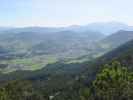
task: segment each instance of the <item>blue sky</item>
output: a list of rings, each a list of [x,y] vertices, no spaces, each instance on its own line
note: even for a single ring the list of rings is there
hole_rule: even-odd
[[[130,25],[133,25],[133,0],[0,0],[0,26],[47,26],[57,26],[78,25],[82,25],[94,22],[101,22],[116,21],[126,23]]]

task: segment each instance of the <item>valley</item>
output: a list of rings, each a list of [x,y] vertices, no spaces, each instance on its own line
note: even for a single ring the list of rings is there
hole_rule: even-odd
[[[53,100],[68,100],[67,97],[71,100],[82,100],[80,97],[84,98],[83,100],[87,100],[93,93],[89,88],[94,88],[96,94],[98,90],[94,87],[100,88],[101,87],[90,85],[94,82],[100,80],[95,80],[98,74],[104,74],[104,70],[110,70],[109,72],[110,74],[112,70],[115,74],[114,69],[103,68],[107,65],[114,68],[115,64],[120,66],[124,66],[128,70],[133,70],[132,67],[133,61],[132,63],[133,41],[133,31],[119,30],[116,32],[109,35],[102,34],[101,32],[96,32],[88,30],[83,30],[79,32],[76,31],[75,28],[70,30],[62,28],[56,29],[42,28],[34,27],[36,28],[13,29],[1,31],[0,36],[0,78],[1,86],[5,89],[5,96],[11,98],[12,95],[17,94],[22,98],[19,92],[16,93],[17,89],[21,89],[21,87],[26,89],[21,91],[28,92],[33,100],[48,100],[53,97]],[[6,92],[9,86],[11,86],[10,89],[13,93],[13,94],[6,94]],[[29,95],[22,94],[28,99]],[[15,98],[10,100],[17,100],[16,96],[13,97]],[[123,69],[119,68],[118,70],[123,72]],[[0,93],[4,93],[4,91],[0,91]],[[91,100],[94,100],[95,96],[91,96],[94,98]],[[8,100],[7,98],[3,100]],[[30,91],[26,90],[29,89]]]
[[[98,55],[99,51],[98,53],[96,49],[95,51],[95,42],[99,40],[105,36],[101,33],[88,31],[83,31],[82,34],[77,32],[69,31],[61,31],[57,32],[57,29],[52,32],[53,31],[47,31],[47,29],[43,28],[26,28],[24,29],[15,29],[9,30],[10,32],[8,33],[8,30],[6,31],[1,32],[0,37],[0,43],[1,51],[0,55],[2,60],[0,62],[2,64],[4,64],[8,66],[2,71],[5,72],[10,72],[16,70],[32,70],[39,69],[44,67],[48,64],[54,63],[58,61],[62,61],[67,62],[71,61],[72,63],[72,59],[75,61],[79,61],[75,59],[77,59],[82,56],[88,55],[93,57],[94,56],[93,53],[95,53],[95,56]],[[2,52],[2,48],[3,49],[4,52]],[[96,36],[97,38],[94,37]]]
[[[5,68],[2,67],[1,69],[3,73],[6,73],[18,70],[37,70],[42,68],[49,64],[56,63],[56,62],[71,63],[81,62],[91,60],[101,56],[102,55],[107,52],[112,50],[112,49],[117,47],[122,44],[123,44],[129,40],[133,39],[132,31],[121,31],[117,32],[112,35],[107,36],[99,32],[91,31],[88,27],[88,31],[86,27],[81,27],[81,30],[78,25],[78,27],[71,28],[69,27],[63,28],[49,28],[37,27],[17,28],[13,28],[5,30],[5,27],[3,32],[1,29],[0,36],[0,49],[1,47],[0,56],[0,64],[5,66]]]

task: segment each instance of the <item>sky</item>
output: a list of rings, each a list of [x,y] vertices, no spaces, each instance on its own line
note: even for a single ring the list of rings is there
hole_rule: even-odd
[[[53,26],[58,27],[62,26],[75,25],[84,25],[89,23],[98,22],[105,22],[114,21],[121,22],[125,23],[129,25],[133,25],[133,0],[0,0],[0,26],[17,26],[21,27],[28,26]]]

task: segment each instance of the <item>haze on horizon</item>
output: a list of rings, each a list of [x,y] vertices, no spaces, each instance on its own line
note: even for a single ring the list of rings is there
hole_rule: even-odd
[[[0,0],[0,26],[26,26],[54,26],[58,27],[59,26],[78,25],[82,25],[94,22],[106,22],[115,21],[125,23],[129,25],[133,25],[133,20],[132,22],[133,15],[132,10],[133,12],[133,5],[132,7],[133,1],[133,0]]]

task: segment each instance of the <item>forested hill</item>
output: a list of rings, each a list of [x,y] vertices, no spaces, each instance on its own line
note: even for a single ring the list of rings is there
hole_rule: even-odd
[[[133,40],[132,40],[128,42],[123,45],[122,45],[117,48],[106,54],[101,57],[100,56],[100,60],[102,60],[102,62],[106,62],[114,60],[118,60],[123,63],[127,63],[125,62],[129,63],[128,62],[133,60]],[[132,66],[133,62],[130,62],[130,66],[131,64]]]
[[[121,30],[117,32],[110,35],[106,37],[102,40],[101,41],[100,43],[105,45],[106,47],[106,45],[112,47],[112,48],[116,48],[121,45],[133,39],[133,31],[131,31]]]
[[[100,66],[104,66],[106,64],[110,64],[114,61],[118,61],[119,62],[126,67],[132,70],[133,70],[133,65],[132,67],[133,63],[133,40],[132,40],[128,42],[123,45],[122,45],[115,49],[111,51],[96,59],[90,62],[88,62],[88,66],[84,72],[83,71],[83,76],[87,78],[85,80],[89,85],[90,81],[94,80],[98,72],[102,70],[103,68]]]
[[[84,80],[82,84],[84,84],[84,87],[81,88],[83,97],[86,100],[90,99],[93,100],[129,100],[133,97],[132,94],[133,89],[132,91],[133,68],[133,40],[130,41],[119,47],[110,52],[95,60],[91,65],[91,66],[89,65],[87,70],[81,75],[83,75],[80,80]],[[82,78],[83,77],[84,75],[84,78]]]

